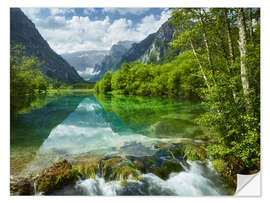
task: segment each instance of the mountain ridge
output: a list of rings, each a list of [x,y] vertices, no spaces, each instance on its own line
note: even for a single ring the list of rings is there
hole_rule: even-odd
[[[109,52],[109,55],[105,56],[101,63],[95,65],[93,72],[96,73],[91,79],[90,77],[90,81],[96,81],[100,79],[107,71],[114,71],[118,69],[118,65],[121,61],[122,56],[129,50],[134,43],[135,42],[126,40],[124,41],[120,41],[112,46]]]
[[[102,78],[103,75],[108,71],[113,72],[121,68],[121,65],[125,62],[129,62],[138,61],[144,63],[149,63],[156,62],[162,59],[168,52],[169,48],[169,44],[174,38],[174,32],[176,31],[176,27],[167,20],[158,30],[158,31],[149,35],[144,39],[140,42],[134,43],[131,45],[130,49],[126,50],[121,50],[123,51],[121,55],[118,55],[118,60],[112,61],[106,60],[106,56],[101,63],[95,65],[94,72],[99,73],[90,79],[93,81],[96,81]],[[107,55],[107,59],[111,58]]]
[[[59,55],[51,48],[47,42],[41,35],[37,29],[32,21],[22,12],[20,8],[10,8],[10,42],[11,46],[18,44],[23,45],[26,49],[26,56],[32,56],[36,57],[42,62],[44,62],[42,66],[41,72],[48,77],[68,84],[72,84],[78,82],[82,82],[83,80],[72,66],[69,64]]]
[[[86,51],[80,51],[69,53],[60,54],[65,60],[73,66],[80,76],[86,80],[88,80],[93,74],[94,66],[102,61],[105,56],[109,54],[109,50],[88,50]]]

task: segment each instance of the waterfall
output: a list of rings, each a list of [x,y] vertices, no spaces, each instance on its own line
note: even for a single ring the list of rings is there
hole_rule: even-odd
[[[172,173],[168,179],[164,180],[155,175],[151,173],[146,174],[142,175],[142,179],[138,181],[133,180],[129,180],[122,186],[120,181],[114,181],[106,182],[102,177],[97,177],[94,179],[79,180],[76,184],[75,189],[78,194],[83,195],[103,195],[107,196],[124,195],[165,195],[188,196],[198,196],[225,195],[226,193],[223,185],[218,176],[209,165],[206,166],[199,162],[189,162],[190,168],[185,171],[178,173]]]

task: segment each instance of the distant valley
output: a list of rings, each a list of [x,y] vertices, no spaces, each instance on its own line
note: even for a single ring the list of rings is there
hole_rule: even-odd
[[[91,79],[92,76],[97,74],[100,72],[94,72],[94,68],[96,64],[101,63],[105,56],[109,55],[109,51],[105,50],[100,50],[102,51],[96,50],[91,50],[89,51],[80,51],[72,53],[66,53],[61,55],[68,63],[72,65],[81,77],[85,80],[87,80]]]

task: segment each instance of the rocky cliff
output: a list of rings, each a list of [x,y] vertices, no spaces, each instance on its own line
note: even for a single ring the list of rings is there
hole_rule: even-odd
[[[118,46],[118,44],[113,46],[111,51],[109,55],[105,57],[101,63],[96,65],[94,70],[97,74],[90,80],[98,80],[108,71],[112,72],[121,68],[122,63],[126,62],[139,61],[143,63],[153,63],[157,62],[162,59],[168,53],[169,49],[169,44],[173,39],[173,35],[176,29],[175,26],[167,21],[162,25],[156,33],[151,34],[141,41],[137,43],[133,43],[129,49]]]
[[[134,43],[135,42],[129,41],[121,41],[116,44],[112,46],[110,50],[108,55],[104,57],[104,58],[101,63],[95,65],[92,78],[89,80],[94,81],[101,79],[106,72],[110,71],[114,71],[118,69],[119,69],[119,63],[120,65],[122,61],[121,60],[123,55],[131,48]]]

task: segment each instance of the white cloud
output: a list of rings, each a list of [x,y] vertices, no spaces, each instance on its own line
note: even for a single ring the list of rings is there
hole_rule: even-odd
[[[62,15],[70,13],[73,14],[75,13],[75,9],[73,8],[49,8],[51,15]]]
[[[113,8],[104,8],[104,12],[109,12],[114,13],[118,12],[121,15],[132,14],[136,15],[140,15],[144,13],[150,9],[151,8],[115,8],[111,7]]]
[[[37,18],[37,11],[27,11],[26,14],[33,17],[33,21],[41,34],[48,42],[52,49],[53,49],[59,54],[87,50],[107,50],[111,48],[111,46],[119,41],[127,40],[136,41],[141,41],[150,34],[157,31],[162,24],[169,18],[170,14],[168,11],[163,11],[160,17],[152,15],[146,16],[139,23],[135,24],[130,20],[123,18],[117,19],[111,22],[110,18],[108,16],[103,20],[92,20],[87,17],[78,16],[74,15],[71,19],[68,19],[64,16],[58,16],[59,13],[64,12],[72,12],[74,11],[60,10],[53,10],[54,15],[49,16],[46,18]]]
[[[37,17],[41,10],[41,8],[21,8],[22,11],[26,14],[29,19],[30,17],[30,20],[34,21],[39,17]]]
[[[92,76],[97,75],[101,72],[100,71],[94,72],[94,68],[88,67],[83,71],[77,71],[79,75],[85,79],[88,79]]]

